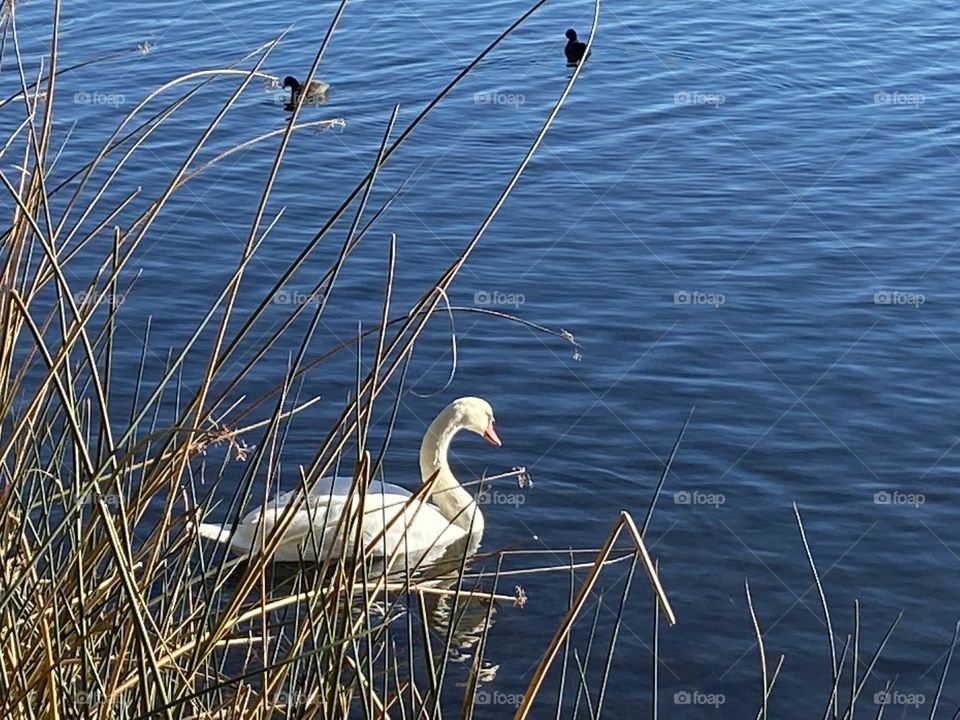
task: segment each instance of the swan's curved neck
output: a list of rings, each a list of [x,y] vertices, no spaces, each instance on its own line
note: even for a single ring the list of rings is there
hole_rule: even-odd
[[[462,487],[453,474],[448,462],[448,450],[453,437],[462,428],[454,408],[447,408],[432,423],[424,436],[420,451],[420,464],[422,481],[426,482],[437,472],[437,477],[434,483],[430,498],[445,518],[466,531],[476,534],[482,533],[484,528],[483,516],[471,493]]]

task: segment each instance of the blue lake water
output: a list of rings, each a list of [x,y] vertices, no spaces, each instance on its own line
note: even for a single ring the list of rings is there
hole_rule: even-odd
[[[960,9],[950,2],[765,2],[744,5],[683,0],[664,5],[605,2],[592,55],[538,155],[451,289],[452,303],[505,311],[576,336],[583,358],[562,340],[487,316],[460,314],[457,378],[437,397],[405,397],[387,467],[390,481],[416,483],[416,448],[426,423],[456,395],[481,394],[496,408],[502,451],[467,438],[456,443],[457,461],[467,475],[527,466],[534,488],[501,487],[523,501],[487,507],[484,550],[509,545],[553,550],[552,563],[567,563],[566,548],[598,546],[622,508],[641,520],[660,471],[690,407],[697,407],[647,535],[679,622],[661,633],[661,709],[666,717],[748,717],[759,706],[759,666],[743,585],[748,578],[769,658],[787,655],[771,699],[772,716],[804,718],[828,696],[831,680],[826,635],[792,508],[798,504],[831,607],[838,652],[851,630],[853,601],[861,600],[861,675],[889,623],[905,612],[857,707],[867,717],[877,712],[875,693],[898,674],[890,717],[927,716],[960,607],[960,382],[960,139]],[[480,223],[566,82],[563,30],[590,28],[592,4],[566,1],[547,4],[446,98],[387,165],[371,202],[375,208],[406,180],[403,192],[349,260],[314,342],[318,351],[377,321],[390,232],[398,237],[396,308],[408,307],[452,261]],[[349,5],[317,74],[333,85],[327,104],[303,109],[301,121],[343,117],[342,130],[295,133],[266,214],[286,209],[246,274],[240,305],[250,308],[369,167],[394,103],[400,103],[400,129],[464,65],[527,7],[522,3],[376,3],[366,0]],[[149,43],[150,49],[63,75],[55,141],[71,136],[59,161],[64,176],[101,144],[122,116],[151,89],[185,71],[231,63],[294,24],[263,66],[271,75],[305,74],[336,4],[176,1],[161,4],[73,2],[63,9],[62,64]],[[134,266],[144,271],[121,308],[131,377],[149,314],[153,370],[193,329],[185,319],[212,300],[235,266],[275,147],[269,142],[228,158],[179,190],[145,239]],[[488,691],[521,693],[565,606],[568,578],[563,572],[521,579],[530,601],[525,609],[500,609],[486,655],[501,668]],[[155,196],[237,81],[215,83],[170,120],[125,169],[124,187]],[[609,717],[631,717],[650,700],[650,601],[639,575],[626,615],[605,708]],[[325,398],[296,424],[288,440],[289,469],[308,461],[352,385],[355,359],[345,355],[310,375],[303,392]],[[211,147],[231,145],[282,126],[286,119],[274,93],[254,82],[215,132]],[[447,321],[438,316],[417,349],[409,380],[423,394],[442,388],[450,365]],[[348,225],[341,223],[285,289],[292,294],[308,290],[338,251]],[[20,30],[26,53],[43,48],[47,3],[21,4]],[[241,389],[251,398],[281,380],[296,334]],[[941,715],[960,707],[960,684],[947,682]],[[598,626],[608,633],[619,597],[604,597]],[[626,567],[613,566],[602,583],[616,590]],[[498,718],[513,710],[490,703],[477,716]],[[19,86],[4,66],[2,97]],[[278,304],[263,332],[288,309]]]

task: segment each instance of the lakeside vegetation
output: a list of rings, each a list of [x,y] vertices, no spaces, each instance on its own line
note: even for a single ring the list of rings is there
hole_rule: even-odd
[[[497,714],[603,716],[623,614],[628,602],[649,608],[652,629],[649,688],[656,717],[659,628],[675,618],[643,539],[687,425],[682,428],[641,522],[611,509],[611,533],[594,549],[571,554],[569,564],[504,570],[521,552],[491,548],[479,558],[465,545],[442,567],[408,567],[392,575],[379,574],[375,563],[336,560],[280,568],[268,561],[297,505],[265,543],[265,553],[246,562],[218,550],[199,536],[196,526],[214,510],[233,519],[272,496],[284,464],[286,438],[300,413],[318,403],[308,386],[327,360],[351,351],[363,356],[352,396],[330,408],[331,420],[312,458],[293,479],[305,492],[323,476],[351,475],[358,498],[378,473],[387,446],[370,441],[375,417],[395,417],[413,347],[434,314],[478,312],[476,308],[447,308],[447,292],[519,179],[580,75],[574,71],[496,201],[453,263],[408,307],[395,306],[397,244],[392,237],[383,258],[382,310],[379,322],[346,342],[317,349],[314,332],[345,273],[344,262],[389,210],[393,199],[371,205],[380,170],[428,113],[544,2],[538,2],[513,22],[402,129],[396,108],[384,118],[383,139],[366,172],[356,183],[268,291],[252,297],[244,275],[280,220],[265,210],[293,134],[325,121],[302,121],[296,104],[284,129],[238,139],[233,147],[200,160],[207,142],[244,93],[257,92],[278,37],[231,67],[192,72],[137,100],[115,128],[105,130],[102,148],[79,167],[62,168],[52,131],[60,80],[73,69],[59,63],[58,3],[53,4],[49,52],[40,68],[19,56],[15,7],[9,0],[0,24],[4,48],[3,74],[20,88],[0,101],[4,118],[18,114],[0,154],[4,203],[2,291],[0,295],[0,586],[0,711],[6,717],[470,717],[484,705],[496,705]],[[257,145],[276,149],[259,197],[251,197],[248,235],[212,305],[185,321],[190,340],[171,351],[160,373],[150,371],[145,340],[138,368],[121,364],[132,350],[118,330],[119,299],[136,295],[135,259],[176,192],[240,148]],[[900,617],[865,661],[861,654],[859,605],[845,643],[839,644],[799,511],[796,518],[826,623],[833,687],[816,689],[826,717],[884,714],[883,697],[861,697]],[[548,604],[566,614],[542,647],[522,647],[537,664],[522,694],[490,690],[496,669],[484,656],[497,612],[525,612]],[[141,187],[129,168],[147,138],[205,89],[227,88],[164,185]],[[259,324],[278,292],[322,242],[339,247],[336,259],[275,329],[262,338]],[[758,653],[757,718],[768,717],[767,701],[784,667],[784,657],[766,654],[762,617],[746,584],[744,629],[754,628]],[[609,564],[628,570],[609,637],[599,637],[587,602]],[[244,396],[244,383],[278,346],[292,353],[272,392],[251,399]],[[526,597],[523,578],[544,571],[570,576],[568,597]],[[924,700],[934,718],[957,640],[953,635],[934,696]],[[340,4],[305,82],[317,72],[346,3]],[[359,526],[348,513],[338,532],[356,544]],[[511,484],[524,474],[518,469],[487,480]],[[587,631],[586,649],[571,641],[576,624]],[[485,311],[505,322],[527,322],[500,312]],[[128,210],[146,197],[146,208],[131,218]],[[73,269],[92,267],[79,283]],[[203,368],[198,377],[186,379],[187,368]],[[561,330],[557,342],[576,342]],[[897,692],[892,678],[884,697]]]
[[[379,574],[372,563],[333,558],[285,569],[269,561],[298,504],[292,503],[255,558],[233,558],[200,537],[196,529],[215,504],[229,503],[228,518],[268,498],[276,482],[286,435],[298,413],[317,401],[300,393],[325,360],[347,349],[363,354],[353,395],[342,404],[310,463],[300,468],[300,499],[321,476],[347,469],[361,501],[385,449],[368,443],[375,404],[398,403],[412,347],[457,275],[536,151],[580,73],[574,72],[482,224],[446,271],[408,308],[393,307],[395,237],[384,259],[381,321],[352,340],[308,357],[308,347],[347,258],[391,204],[368,206],[380,169],[429,112],[543,2],[517,18],[401,130],[396,107],[385,120],[382,142],[370,166],[266,294],[246,304],[244,272],[278,221],[264,210],[293,133],[316,124],[298,119],[305,95],[298,97],[284,129],[238,140],[234,146],[200,161],[206,143],[241,95],[262,79],[277,38],[227,68],[198,71],[172,80],[138,100],[104,140],[100,150],[79,168],[60,169],[52,136],[59,86],[72,69],[60,63],[59,3],[53,3],[48,52],[39,69],[20,53],[16,6],[8,2],[0,28],[19,90],[0,100],[4,114],[21,117],[4,143],[2,180],[11,204],[3,234],[0,377],[0,548],[5,558],[0,575],[0,709],[6,717],[373,717],[438,717],[454,705],[463,716],[496,697],[482,686],[496,671],[483,661],[486,641],[498,604],[521,606],[527,601],[519,579],[499,577],[504,554],[478,569],[466,546],[445,568],[404,567],[402,573]],[[187,343],[171,351],[160,374],[149,372],[145,339],[138,368],[121,366],[131,350],[117,333],[120,300],[137,292],[130,263],[176,192],[238,149],[266,142],[276,149],[242,247],[229,279],[206,311],[181,321],[193,327]],[[567,634],[606,561],[646,562],[652,579],[657,578],[632,519],[624,514],[599,553],[580,553],[568,567],[538,569],[572,573],[574,567],[591,568],[526,692],[511,699],[519,716],[529,712],[547,670],[560,653],[565,675],[577,676]],[[164,186],[140,187],[127,169],[149,136],[214,82],[232,86]],[[339,255],[307,295],[319,301],[290,304],[288,318],[265,337],[252,333],[273,298],[321,241],[340,244]],[[243,382],[274,346],[292,347],[291,360],[273,390],[251,402],[242,396]],[[473,648],[466,687],[453,686],[448,668],[455,646]],[[305,81],[311,81],[347,4],[338,6]],[[347,543],[359,537],[356,516],[346,512],[338,530]],[[613,538],[622,528],[631,541],[628,551],[614,551]],[[243,479],[233,492],[223,479],[239,464]],[[294,336],[294,320],[310,316],[307,332]],[[196,382],[185,380],[186,367],[205,369]],[[145,197],[146,207],[131,219],[127,210]],[[109,65],[122,52],[91,61]],[[341,219],[350,229],[338,238]]]

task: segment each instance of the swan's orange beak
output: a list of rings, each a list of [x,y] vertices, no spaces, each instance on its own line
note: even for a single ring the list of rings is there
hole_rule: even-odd
[[[488,426],[486,430],[484,431],[483,436],[488,442],[498,447],[502,445],[501,441],[498,436],[494,428],[494,423],[495,422],[491,421]]]

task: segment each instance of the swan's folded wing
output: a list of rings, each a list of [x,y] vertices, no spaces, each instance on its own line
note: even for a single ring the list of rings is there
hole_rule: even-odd
[[[328,523],[332,517],[334,526],[341,510],[336,502],[328,503],[325,498],[322,502],[315,501],[303,503],[294,515],[274,556],[275,560],[294,561],[300,558],[297,549],[312,531],[312,523]],[[262,546],[262,540],[268,538],[280,520],[295,491],[280,496],[268,505],[263,512],[259,509],[254,510],[247,514],[239,524],[231,540],[232,549],[238,553],[259,552]],[[326,534],[321,532],[317,536],[319,541]]]
[[[464,536],[464,531],[451,523],[434,505],[413,501],[405,504],[402,510],[404,517],[398,517],[400,513],[396,506],[386,508],[386,514],[391,514],[397,518],[385,532],[382,539],[377,541],[376,554],[383,556],[394,554],[395,550],[401,555],[406,554],[412,558],[453,543]],[[368,542],[372,541],[377,536],[373,535]]]
[[[340,542],[336,530],[345,502],[342,497],[335,497],[330,501],[309,501],[303,504],[294,515],[274,558],[278,560],[298,560],[301,556],[307,560],[315,561],[332,553],[339,554]],[[282,513],[277,513],[276,517],[277,521]]]
[[[411,500],[409,493],[367,494],[361,525],[361,543],[363,548],[371,552],[374,557],[388,557],[396,552],[422,553],[436,544],[449,542],[454,535],[461,535],[462,531],[450,525],[434,506]],[[355,524],[347,538],[347,549],[344,551],[343,526],[338,527],[341,516],[347,506],[345,498],[337,496],[328,504],[314,504],[297,512],[284,539],[283,548],[290,549],[292,543],[300,545],[305,558],[317,559],[330,555],[339,556],[352,554]],[[351,507],[355,510],[359,501],[355,497]]]
[[[412,499],[408,490],[380,482],[372,484],[366,496],[361,528],[361,541],[364,548],[369,548],[376,557],[392,556],[397,549],[400,553],[422,553],[434,547],[450,543],[463,535],[463,531],[450,523],[435,506]],[[337,527],[346,506],[350,482],[349,478],[339,478],[328,484],[326,494],[315,492],[303,502],[294,515],[273,558],[279,561],[318,560],[329,555],[340,556],[344,554],[343,526]],[[234,550],[242,553],[259,551],[261,538],[270,534],[297,491],[291,491],[280,496],[267,507],[261,524],[260,510],[249,513],[242,521],[231,541]],[[347,554],[352,554],[353,534],[347,538]],[[354,494],[350,506],[355,509],[360,499]],[[344,491],[338,494],[337,489],[344,487]]]
[[[312,489],[310,496],[318,501],[324,501],[337,496],[345,497],[350,491],[353,479],[349,477],[328,477],[319,479]],[[367,490],[368,496],[385,494],[409,497],[411,494],[409,490],[397,485],[376,480],[371,482]],[[279,507],[288,505],[299,490],[295,489],[280,495],[269,504]]]
[[[292,517],[284,536],[274,555],[274,559],[281,561],[295,561],[300,559],[317,560],[329,555],[340,556],[344,554],[344,527],[340,524],[341,516],[347,506],[346,495],[323,496],[313,495],[305,501]],[[361,529],[361,542],[365,548],[379,537],[384,527],[390,525],[389,530],[383,534],[388,548],[392,548],[402,535],[404,524],[398,517],[409,503],[409,494],[384,493],[370,494],[366,497]],[[280,520],[287,505],[283,500],[292,500],[292,493],[285,498],[281,496],[266,512],[262,531],[268,535]],[[244,540],[246,547],[259,548],[259,513],[249,523],[254,533]],[[348,555],[352,550],[352,533],[347,539]],[[378,555],[382,544],[379,540],[373,554]],[[356,509],[359,498],[354,496],[351,506]]]

